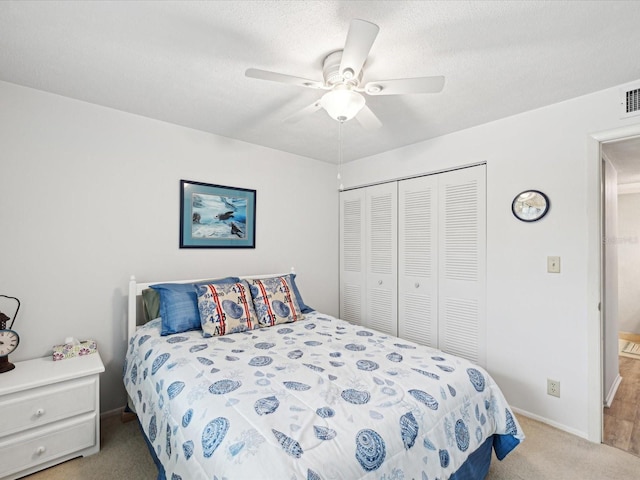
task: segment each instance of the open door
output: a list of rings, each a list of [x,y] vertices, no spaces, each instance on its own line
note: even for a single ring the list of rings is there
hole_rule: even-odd
[[[618,342],[618,244],[616,240],[618,236],[617,222],[618,212],[618,186],[617,171],[611,162],[603,154],[602,161],[603,199],[603,250],[602,254],[603,266],[603,362],[603,403],[608,407],[612,402],[621,379],[619,373]]]

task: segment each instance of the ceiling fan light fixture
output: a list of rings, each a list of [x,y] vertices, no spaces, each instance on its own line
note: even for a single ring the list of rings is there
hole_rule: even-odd
[[[322,106],[332,118],[340,122],[344,122],[349,120],[356,116],[365,105],[365,100],[362,95],[343,85],[337,85],[334,89],[327,93],[321,98],[320,102]]]

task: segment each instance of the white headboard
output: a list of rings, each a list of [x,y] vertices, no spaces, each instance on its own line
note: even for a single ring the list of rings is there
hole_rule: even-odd
[[[163,283],[195,283],[210,280],[212,277],[200,279],[180,280],[158,281],[138,283],[134,275],[131,275],[129,283],[128,306],[127,341],[134,335],[139,324],[139,320],[143,318],[142,313],[142,291],[149,288],[152,285]],[[239,276],[240,279],[254,278],[266,278],[295,273],[295,269],[292,267],[289,273],[280,273],[253,275]]]

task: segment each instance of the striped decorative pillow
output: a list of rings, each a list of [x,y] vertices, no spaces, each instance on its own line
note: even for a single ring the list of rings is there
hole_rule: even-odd
[[[294,322],[304,318],[293,289],[290,275],[259,279],[248,279],[254,306],[260,327],[267,327],[280,324]]]
[[[232,284],[214,283],[196,286],[196,290],[203,337],[221,336],[232,333],[242,332],[259,328],[250,292],[249,285],[243,280]]]

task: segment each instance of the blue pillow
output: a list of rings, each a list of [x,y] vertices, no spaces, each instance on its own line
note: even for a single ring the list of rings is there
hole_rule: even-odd
[[[298,302],[298,304],[303,314],[308,313],[315,311],[316,310],[306,305],[303,301],[300,293],[295,281],[296,274],[290,274],[291,281],[291,285]]]
[[[241,280],[237,277],[228,277],[220,279],[203,281],[196,284],[192,283],[171,283],[151,285],[151,288],[159,292],[160,298],[160,309],[159,313],[162,320],[162,326],[161,335],[166,335],[183,332],[191,330],[201,329],[201,321],[198,306],[196,290],[196,285],[214,283],[235,283]]]

